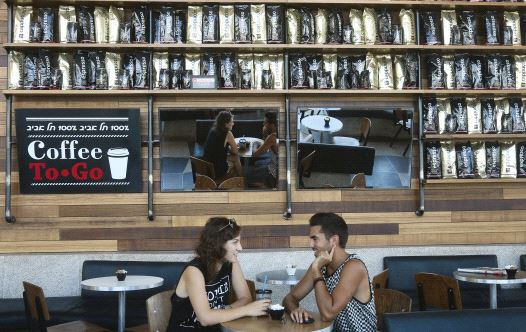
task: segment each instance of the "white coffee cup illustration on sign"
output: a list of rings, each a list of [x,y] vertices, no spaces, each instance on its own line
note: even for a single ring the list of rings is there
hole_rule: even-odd
[[[115,147],[117,148],[109,148],[107,153],[109,162],[111,175],[112,179],[117,180],[121,180],[126,178],[128,160],[129,152],[127,148]]]

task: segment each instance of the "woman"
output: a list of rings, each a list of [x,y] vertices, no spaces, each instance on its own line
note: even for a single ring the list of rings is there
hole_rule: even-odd
[[[266,112],[264,117],[263,130],[264,143],[253,153],[253,158],[259,158],[268,155],[268,157],[261,160],[256,161],[256,168],[247,174],[247,181],[250,187],[258,187],[275,188],[277,183],[278,171],[278,148],[277,127],[276,112]]]
[[[218,179],[228,178],[230,177],[242,175],[242,167],[238,155],[238,148],[233,135],[231,131],[234,125],[234,116],[228,111],[221,111],[216,117],[214,125],[208,134],[204,147],[204,152],[203,159],[214,164],[215,176]],[[230,148],[230,158],[227,159],[229,150]]]
[[[250,292],[236,256],[242,249],[240,242],[240,228],[233,219],[228,219],[224,217],[212,217],[208,221],[201,233],[199,243],[195,251],[197,255],[185,268],[172,296],[172,314],[167,331],[171,332],[188,331],[219,331],[218,324],[245,316],[257,316],[264,315],[270,304],[269,300],[252,301]],[[238,300],[232,303],[228,303],[229,295],[232,288]]]

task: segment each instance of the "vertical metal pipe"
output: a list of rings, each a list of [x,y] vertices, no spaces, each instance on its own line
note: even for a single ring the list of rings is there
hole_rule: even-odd
[[[153,96],[149,94],[148,99],[148,221],[154,221],[153,200]]]
[[[283,214],[284,219],[288,220],[288,219],[292,218],[292,214],[291,173],[291,148],[290,141],[291,143],[290,130],[290,96],[288,92],[289,86],[289,55],[286,51],[284,55],[285,57],[284,61],[285,63],[284,70],[285,68],[285,87],[286,91],[285,98],[285,108],[286,136],[285,140],[286,146],[286,170],[287,192],[287,210]]]
[[[9,95],[6,98],[6,134],[5,138],[6,144],[6,156],[5,179],[5,220],[9,223],[14,223],[17,219],[12,215],[11,208],[11,186],[12,144],[12,100],[13,96]],[[7,3],[7,15],[8,13],[7,22],[7,40],[9,44],[13,41],[13,6],[11,3]]]
[[[424,184],[425,186],[424,171],[424,152],[423,121],[422,96],[420,95],[418,99],[418,103],[419,135],[419,142],[418,140],[419,146],[419,207],[415,212],[417,216],[422,216],[424,213],[424,199],[425,191]]]

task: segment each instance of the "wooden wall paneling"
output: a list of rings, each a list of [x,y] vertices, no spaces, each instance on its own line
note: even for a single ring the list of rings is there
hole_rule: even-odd
[[[249,215],[262,214],[274,214],[283,211],[283,203],[241,203],[221,204],[223,203],[215,204],[204,204],[200,203],[188,204],[156,205],[155,206],[156,215],[185,215],[189,216],[194,215],[212,215],[210,214],[218,215],[245,214]]]
[[[65,252],[106,252],[117,251],[117,240],[102,240],[100,241],[30,241],[8,242],[0,242],[0,253],[8,253],[12,254],[17,253],[35,253],[58,252],[56,253]]]
[[[253,215],[231,214],[226,214],[225,216],[235,219],[237,224],[242,227],[242,234],[243,234],[245,226],[271,225],[279,228],[284,225],[306,225],[311,215],[307,215],[295,214],[293,219],[289,220],[284,220],[281,212],[277,214],[263,214]],[[174,227],[180,227],[203,226],[209,218],[218,215],[201,215],[197,216],[172,216],[172,222]]]
[[[55,241],[59,240],[59,233],[58,229],[48,229],[42,228],[37,231],[30,231],[27,229],[19,229],[21,228],[14,229],[10,229],[11,227],[2,226],[0,229],[0,242],[7,242],[36,241]]]
[[[408,224],[417,223],[415,224],[438,223],[451,223],[452,219],[451,212],[447,211],[445,212],[427,212],[421,217],[416,216],[414,212],[396,212],[386,213],[382,212],[360,213],[343,213],[342,216],[348,224],[353,223],[385,223]]]
[[[482,210],[478,211],[474,210],[474,211],[467,210],[461,211],[451,211],[452,222],[493,222],[497,223],[505,221],[526,221],[526,210],[522,210],[506,210],[486,211]]]

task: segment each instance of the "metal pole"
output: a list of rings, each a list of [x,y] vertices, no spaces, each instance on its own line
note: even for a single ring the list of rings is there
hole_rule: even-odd
[[[154,221],[153,200],[153,96],[149,95],[148,98],[148,221]]]
[[[6,158],[5,181],[5,218],[6,222],[11,223],[16,222],[16,218],[12,215],[11,208],[11,186],[12,146],[12,100],[13,96],[9,95],[6,98]],[[8,43],[11,43],[13,39],[12,27],[13,19],[13,6],[11,3],[7,3],[8,8],[7,37]]]
[[[118,296],[118,303],[119,301],[118,308],[118,332],[124,332],[125,324],[125,320],[126,300],[126,292],[124,291],[119,291]]]
[[[419,137],[418,144],[419,142],[419,208],[415,212],[417,216],[423,216],[424,212],[425,181],[424,174],[424,160],[423,123],[422,97],[423,96],[419,96],[418,101]]]
[[[286,170],[287,192],[287,210],[283,214],[283,219],[288,220],[292,218],[292,213],[291,174],[291,151],[290,124],[290,95],[288,94],[289,84],[289,61],[288,52],[285,52],[284,56],[285,66],[285,89],[288,91],[285,95],[285,112],[286,136],[285,140],[286,146]]]

